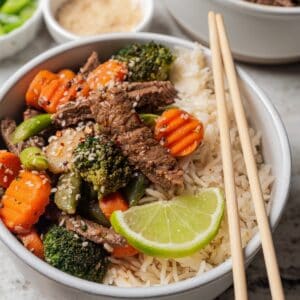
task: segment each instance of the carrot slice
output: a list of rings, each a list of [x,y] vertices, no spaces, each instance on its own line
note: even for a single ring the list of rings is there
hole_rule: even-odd
[[[176,108],[171,109],[167,110],[156,120],[155,131],[155,136],[158,141],[163,145],[168,148],[171,154],[176,157],[185,156],[191,154],[198,146],[201,142],[203,138],[204,132],[202,123],[190,114],[180,109]]]
[[[190,133],[175,144],[170,146],[170,153],[175,156],[183,156],[183,152],[185,156],[187,152],[189,154],[192,153],[187,150],[188,149],[193,152],[195,150],[199,143],[199,134],[194,132],[192,132]]]
[[[111,215],[114,211],[119,210],[124,211],[128,209],[129,207],[128,203],[126,201],[119,192],[115,192],[108,195],[99,200],[99,205],[101,210],[107,219],[109,219]]]
[[[61,83],[59,79],[55,79],[44,87],[41,92],[39,102],[42,108],[49,113],[53,113],[56,111],[56,107],[57,103],[53,101],[52,97],[53,98],[54,97],[61,85]],[[62,95],[63,94],[60,89],[59,93]]]
[[[73,79],[71,83],[71,87],[64,93],[64,96],[60,101],[59,105],[66,103],[75,99],[78,97],[86,97],[89,95],[90,89],[87,83],[83,77],[82,74],[77,74]]]
[[[14,154],[9,152],[5,150],[0,150],[0,186],[4,188],[7,188],[15,177],[17,176],[21,168],[21,163],[19,157]]]
[[[0,209],[0,216],[5,224],[12,232],[19,233],[28,233],[32,226],[38,221],[39,217],[43,214],[48,203],[51,189],[51,186],[48,178],[45,174],[34,171],[21,171],[18,177],[11,182],[2,199],[2,206]]]
[[[176,108],[172,108],[165,111],[164,112],[161,116],[162,117],[158,118],[156,124],[161,128],[165,127],[170,124],[170,122],[174,120],[174,119],[178,119],[178,118],[182,113],[182,111]]]
[[[32,81],[26,94],[26,104],[35,107],[39,109],[43,109],[49,113],[55,113],[59,105],[66,103],[76,98],[81,96],[85,97],[89,95],[90,90],[95,90],[108,84],[111,82],[116,82],[123,81],[127,74],[127,68],[125,63],[114,60],[110,60],[98,66],[95,70],[91,72],[86,81],[81,74],[76,75],[73,71],[66,69],[62,70],[57,74],[44,70],[39,72]]]
[[[185,121],[185,123],[183,123],[174,130],[176,131],[171,131],[170,135],[167,136],[166,142],[166,146],[170,145],[174,143],[178,142],[188,135],[189,133],[194,131],[199,125],[199,121],[195,119],[193,120]],[[178,118],[181,119],[183,118]]]
[[[52,113],[56,112],[56,109],[62,99],[67,95],[68,95],[68,91],[72,85],[70,82],[74,79],[76,75],[73,71],[67,69],[63,69],[57,74],[55,74],[46,70],[40,71],[35,77],[31,83],[28,90],[26,94],[26,103],[39,109],[43,108],[46,112]]]
[[[38,109],[41,109],[41,106],[39,105],[39,101],[41,90],[48,84],[53,80],[57,78],[57,75],[49,71],[45,70],[41,70],[34,78],[31,83],[26,93],[25,100],[26,98],[26,104],[30,106],[32,106]]]
[[[129,257],[133,256],[139,253],[139,251],[135,249],[135,248],[128,244],[124,246],[119,246],[114,248],[112,254],[112,256],[117,257],[115,258]]]
[[[115,60],[110,60],[98,66],[98,67],[89,74],[87,78],[87,82],[91,90],[96,90],[102,87],[107,85],[111,82],[120,82],[125,80],[128,71],[125,63]]]
[[[68,100],[64,97],[68,96],[69,92],[72,87],[73,83],[72,81],[75,77],[75,73],[70,70],[66,69],[58,72],[58,78],[45,85],[40,94],[40,98],[39,100],[41,105],[43,109],[49,113],[55,113],[58,106],[66,102]]]
[[[43,243],[40,237],[36,231],[35,229],[30,229],[32,230],[28,233],[23,234],[19,234],[18,237],[26,248],[38,257],[42,259],[44,258],[44,248]]]
[[[115,192],[108,195],[108,196],[104,197],[99,201],[99,205],[101,210],[107,219],[109,219],[113,212],[117,210],[126,211],[129,207],[128,203],[126,201],[119,192]],[[123,257],[128,257],[136,255],[138,251],[130,245],[126,244],[127,245],[123,246],[114,247],[112,254],[112,256],[120,258]]]

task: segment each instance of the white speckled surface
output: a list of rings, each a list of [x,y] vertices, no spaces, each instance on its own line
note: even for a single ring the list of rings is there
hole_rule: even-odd
[[[288,206],[281,222],[274,235],[275,245],[277,250],[282,277],[287,299],[294,300],[300,299],[300,240],[299,236],[300,224],[300,184],[300,135],[298,131],[300,124],[300,63],[291,65],[270,67],[242,65],[263,89],[272,100],[282,117],[287,129],[290,139],[293,155],[293,173],[291,193]],[[13,259],[0,241],[0,300],[78,300],[67,294],[62,294],[56,299],[45,294],[42,295],[32,288],[30,278],[25,279],[14,266]],[[0,85],[14,72],[21,66],[33,57],[55,45],[55,44],[44,28],[31,45],[20,53],[12,58],[0,62]],[[268,287],[262,256],[260,254],[247,270],[250,299],[262,300],[271,299],[269,294]],[[156,12],[151,31],[184,37],[184,35],[178,28],[161,4],[156,3]],[[218,300],[225,300],[233,299],[233,293],[231,288],[223,295]]]

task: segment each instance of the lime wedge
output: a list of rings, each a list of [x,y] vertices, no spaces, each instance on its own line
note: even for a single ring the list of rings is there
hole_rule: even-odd
[[[112,215],[110,220],[112,225],[116,232],[125,237],[130,244],[142,252],[151,256],[169,258],[182,257],[190,255],[207,245],[217,234],[224,211],[224,199],[222,191],[217,188],[210,188],[202,190],[197,196],[189,195],[183,195],[175,198],[169,201],[159,201],[144,205],[132,207],[125,212],[115,211]]]

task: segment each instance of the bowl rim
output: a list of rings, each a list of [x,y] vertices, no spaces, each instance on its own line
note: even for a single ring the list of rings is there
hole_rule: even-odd
[[[27,20],[26,20],[24,24],[7,34],[0,36],[0,43],[4,41],[5,41],[16,38],[19,34],[23,33],[28,30],[30,30],[30,27],[35,23],[39,21],[40,18],[41,20],[42,14],[42,8],[43,0],[38,0],[38,5],[35,11],[31,17]]]
[[[261,13],[266,15],[285,16],[299,16],[300,14],[300,6],[298,7],[287,7],[275,6],[259,4],[250,2],[243,0],[214,0],[220,2],[224,5],[231,7],[236,7],[242,10],[248,11],[254,13]]]
[[[217,280],[226,275],[230,275],[232,268],[232,263],[231,258],[209,271],[189,279],[163,286],[157,286],[133,288],[125,288],[112,286],[91,282],[74,277],[55,268],[46,263],[35,256],[18,242],[18,241],[0,221],[0,238],[7,247],[17,256],[31,268],[35,270],[44,276],[68,287],[76,289],[89,294],[108,296],[116,298],[141,298],[158,297],[181,293],[193,290],[201,286],[208,285],[213,281]],[[29,62],[16,72],[3,86],[0,91],[0,106],[2,100],[15,83],[22,78],[25,74],[44,61],[55,56],[70,50],[86,45],[105,41],[126,40],[147,41],[152,40],[163,43],[164,42],[190,49],[195,48],[195,43],[182,39],[165,35],[148,33],[116,33],[98,37],[94,37],[70,42],[51,49],[41,54]],[[282,159],[285,167],[282,171],[284,183],[280,186],[278,198],[282,199],[279,208],[270,220],[273,230],[277,225],[287,202],[291,180],[291,153],[287,133],[276,109],[264,93],[244,71],[238,68],[238,72],[240,77],[257,95],[261,102],[268,112],[278,133],[281,151],[286,154]],[[246,248],[245,253],[247,263],[257,253],[260,248],[260,240],[258,232],[249,242]],[[210,56],[210,49],[203,47],[205,56]]]
[[[89,38],[89,37],[81,36],[76,34],[69,31],[59,24],[55,17],[54,16],[52,11],[50,7],[51,0],[45,0],[43,1],[42,10],[46,23],[54,30],[55,30],[55,34],[59,34],[70,41],[71,40],[76,40],[85,38]],[[140,4],[146,7],[143,16],[141,20],[131,31],[132,32],[137,32],[142,31],[147,27],[151,20],[153,16],[154,12],[154,0],[147,0],[146,2],[142,0],[137,0],[141,3]],[[99,34],[91,36],[90,37],[97,37],[113,33],[101,33],[103,34]],[[146,5],[144,4],[142,3],[146,3]]]

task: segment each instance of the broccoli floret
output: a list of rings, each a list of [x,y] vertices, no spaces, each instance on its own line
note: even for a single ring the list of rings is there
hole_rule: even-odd
[[[100,198],[110,193],[114,192],[123,187],[127,184],[131,177],[132,171],[126,158],[122,155],[121,151],[112,141],[108,140],[102,135],[98,137],[90,137],[78,145],[73,154],[74,167],[78,170],[83,180],[90,182],[98,193]]]
[[[60,226],[54,225],[49,229],[44,238],[44,246],[45,260],[51,265],[65,272],[77,277],[91,281],[101,282],[106,272],[108,264],[107,253],[103,248],[103,247],[80,237]]]
[[[138,81],[167,80],[169,76],[170,67],[174,59],[172,52],[166,47],[162,45],[152,42],[145,44],[133,44],[127,47],[120,50],[113,58],[127,63],[128,71],[128,81]]]

